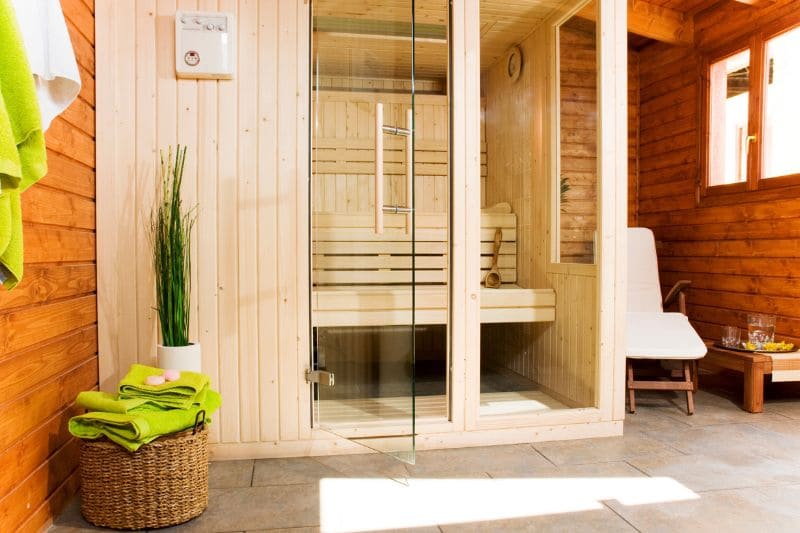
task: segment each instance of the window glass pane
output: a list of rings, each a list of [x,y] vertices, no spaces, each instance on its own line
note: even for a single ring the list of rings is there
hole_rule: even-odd
[[[712,186],[746,181],[747,173],[748,100],[749,96],[749,70],[750,51],[746,50],[712,64],[710,68],[709,165],[708,184]]]
[[[800,104],[798,98],[800,91],[800,26],[768,41],[766,45],[766,80],[764,117],[763,176],[767,178],[800,173],[800,112]]]

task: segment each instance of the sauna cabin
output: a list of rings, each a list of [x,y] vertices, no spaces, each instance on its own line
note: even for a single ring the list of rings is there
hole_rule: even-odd
[[[79,390],[111,390],[133,362],[156,363],[157,325],[146,226],[155,193],[157,150],[179,143],[189,146],[183,197],[199,211],[194,237],[191,338],[202,345],[203,366],[224,398],[211,427],[214,459],[319,455],[377,450],[411,461],[414,450],[619,435],[623,430],[626,225],[654,229],[664,292],[679,279],[692,279],[686,311],[703,338],[718,339],[721,325],[744,324],[747,311],[779,314],[776,336],[800,343],[797,252],[798,220],[797,105],[764,113],[777,89],[791,100],[798,90],[787,42],[797,39],[800,16],[796,0],[598,0],[597,4],[563,0],[307,0],[60,0],[82,81],[79,97],[47,130],[48,175],[22,195],[26,276],[0,299],[0,530],[39,530],[77,490],[79,443],[65,431]],[[236,59],[232,80],[176,77],[176,10],[232,13]],[[724,162],[709,170],[709,104],[713,101],[732,112]],[[489,273],[498,275],[499,288],[484,286]]]

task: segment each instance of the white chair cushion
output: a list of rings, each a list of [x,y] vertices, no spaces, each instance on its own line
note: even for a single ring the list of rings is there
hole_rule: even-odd
[[[687,317],[680,313],[648,312],[627,312],[626,353],[627,358],[644,359],[698,359],[703,357],[707,351],[705,344],[691,325]]]
[[[644,228],[628,228],[628,311],[635,312],[654,312],[663,310],[654,235],[650,229]]]

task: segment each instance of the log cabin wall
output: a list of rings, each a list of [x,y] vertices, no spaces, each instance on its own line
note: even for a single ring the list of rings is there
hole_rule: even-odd
[[[745,196],[735,203],[713,205],[698,196],[698,187],[704,178],[699,154],[700,126],[701,53],[732,42],[745,43],[749,32],[780,20],[800,21],[796,1],[781,0],[760,9],[733,2],[724,3],[695,16],[695,48],[656,44],[640,51],[640,124],[638,226],[653,228],[657,240],[661,280],[664,292],[679,278],[693,281],[688,298],[688,314],[701,336],[708,339],[719,339],[722,325],[746,326],[746,314],[753,311],[778,314],[776,337],[800,341],[800,311],[795,303],[800,291],[800,272],[798,268],[796,239],[800,234],[800,203],[796,193],[778,192],[778,196],[766,200]]]
[[[78,412],[73,403],[78,392],[97,388],[98,378],[95,249],[95,183],[94,2],[90,0],[62,0],[62,6],[78,62],[83,85],[79,97],[60,117],[56,118],[46,134],[48,174],[22,195],[25,255],[24,278],[16,289],[0,294],[0,489],[0,531],[38,531],[57,515],[78,487],[78,460],[79,442],[67,432],[67,420]]]

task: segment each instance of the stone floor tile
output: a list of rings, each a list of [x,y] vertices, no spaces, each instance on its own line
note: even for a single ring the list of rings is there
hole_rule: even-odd
[[[738,453],[721,453],[688,455],[665,458],[644,458],[630,460],[632,465],[651,476],[668,477],[674,479],[694,491],[703,491],[744,488],[781,483],[800,483],[800,463],[794,460],[772,458],[742,451]]]
[[[609,506],[636,528],[645,533],[656,532],[670,533],[677,531],[716,533],[722,531],[729,533],[749,533],[757,531],[782,532],[796,532],[800,523],[800,508],[796,505],[776,505],[771,503],[768,496],[754,489],[747,488],[731,490],[699,493],[697,499],[656,503],[643,505],[623,505],[618,502],[608,502]]]
[[[482,447],[445,450],[423,451],[417,453],[415,465],[407,467],[410,476],[415,478],[436,477],[485,477],[490,470],[527,472],[537,468],[542,468],[552,466],[548,461],[529,445],[521,445]]]
[[[285,528],[319,526],[319,484],[308,484],[224,489],[213,489],[209,491],[209,506],[202,515],[187,523],[172,529],[158,530],[166,532],[171,531],[213,533],[256,530],[266,528]]]
[[[526,477],[535,478],[553,478],[557,479],[570,478],[590,478],[594,479],[602,478],[640,477],[646,475],[636,468],[625,462],[620,461],[574,465],[567,465],[558,467],[552,466],[537,468],[528,471],[491,469],[488,473],[493,479]]]
[[[632,532],[636,530],[608,508],[604,507],[597,510],[517,518],[502,520],[458,524],[442,525],[441,529],[444,533],[457,532],[476,532],[501,531],[505,533],[524,532],[573,532],[577,533],[586,532],[598,533],[611,532]]]
[[[387,455],[378,453],[365,454],[314,457],[314,459],[324,465],[339,472],[345,476],[349,477],[405,479],[409,476],[407,465]]]
[[[678,455],[680,452],[659,441],[644,435],[633,434],[620,437],[613,437],[554,442],[535,443],[533,446],[549,460],[558,466],[572,464],[582,464],[620,461],[643,456],[669,456]]]
[[[654,391],[644,391],[643,395],[637,392],[637,415],[643,408],[650,413],[667,417],[681,425],[700,426],[740,423],[748,423],[756,420],[779,419],[785,419],[785,416],[766,408],[765,412],[756,414],[745,411],[741,408],[741,401],[699,390],[695,395],[696,410],[693,415],[686,415],[685,393],[663,393],[659,394]]]
[[[797,450],[800,450],[800,436],[780,436],[772,430],[767,430],[752,424],[737,423],[688,428],[677,428],[672,431],[652,433],[649,436],[686,454],[699,454],[714,455],[726,453],[749,453],[755,451],[760,455],[776,458],[786,458],[793,459],[797,457]],[[790,422],[787,418],[783,420]]]
[[[319,533],[320,530],[318,526],[312,527],[284,527],[276,529],[249,529],[244,533]]]
[[[625,423],[623,429],[625,435],[643,434],[656,433],[664,431],[671,431],[678,427],[691,427],[688,423],[665,415],[658,412],[657,410],[645,408],[646,409],[639,409],[634,413],[625,413]]]
[[[246,487],[251,486],[254,462],[253,460],[236,460],[234,461],[212,461],[209,465],[209,488],[227,488]]]
[[[256,460],[252,486],[299,484],[317,483],[321,479],[327,477],[343,477],[342,473],[321,463],[313,458],[308,457],[284,459],[280,458]]]
[[[81,533],[93,531],[108,531],[106,529],[93,526],[86,521],[81,514],[80,509],[80,499],[77,497],[72,499],[61,514],[55,519],[53,524],[49,531],[59,533]]]

